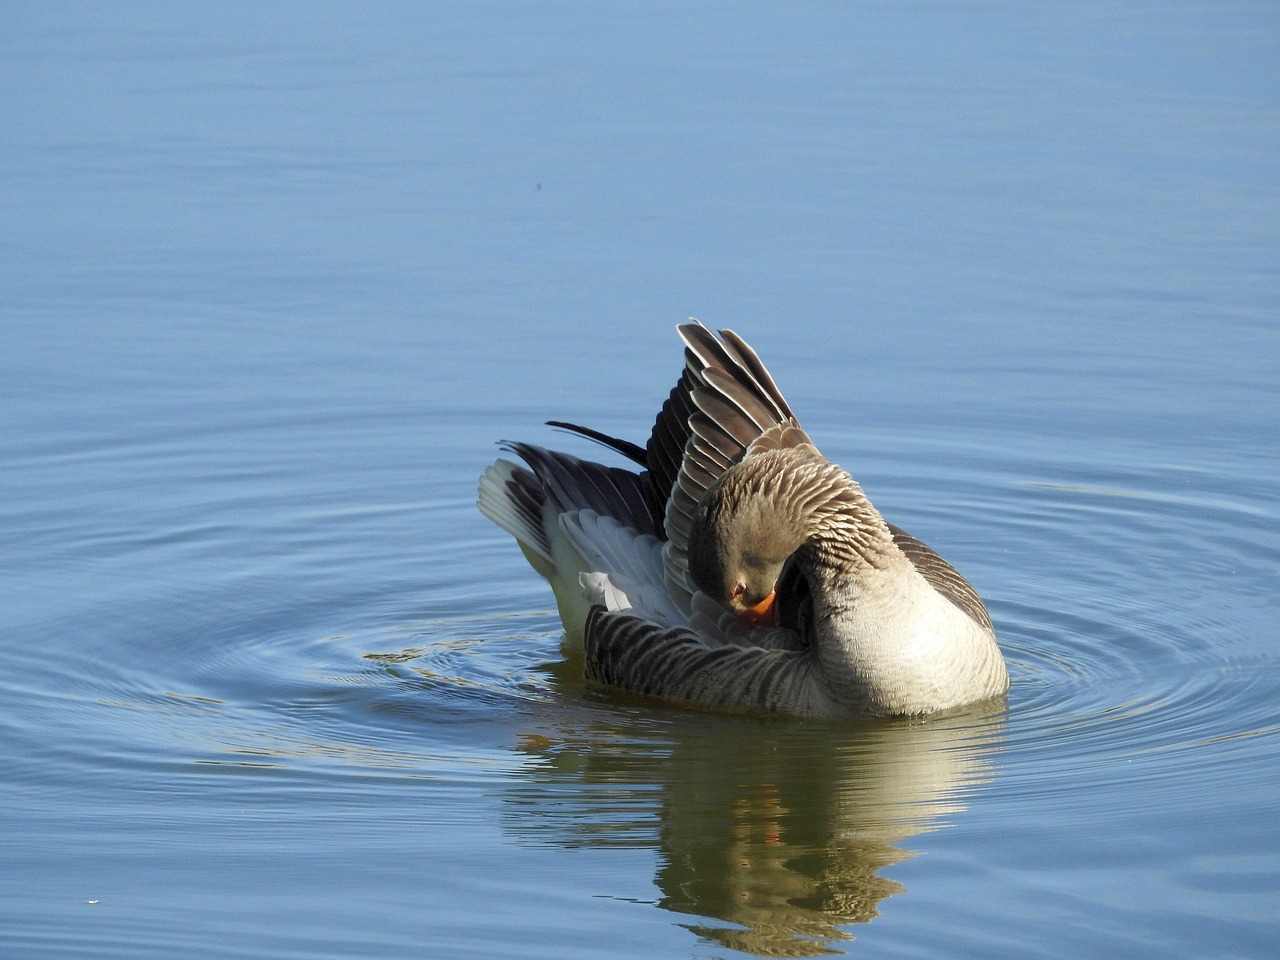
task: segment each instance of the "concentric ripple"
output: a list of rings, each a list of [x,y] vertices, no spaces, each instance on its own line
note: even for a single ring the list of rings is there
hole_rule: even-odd
[[[1113,470],[1105,483],[1041,482],[1006,487],[1002,497],[992,496],[984,511],[992,541],[1013,543],[1011,550],[1028,560],[994,592],[991,607],[1012,672],[1006,756],[1015,791],[1051,789],[1065,776],[1082,779],[1125,776],[1117,770],[1141,758],[1144,775],[1203,777],[1230,763],[1235,778],[1261,775],[1258,750],[1236,750],[1241,741],[1275,737],[1280,729],[1267,689],[1274,686],[1276,658],[1253,636],[1257,613],[1234,599],[1249,596],[1251,581],[1262,598],[1277,554],[1258,516],[1267,512],[1255,501],[1221,492],[1167,491],[1167,480],[1142,465]]]

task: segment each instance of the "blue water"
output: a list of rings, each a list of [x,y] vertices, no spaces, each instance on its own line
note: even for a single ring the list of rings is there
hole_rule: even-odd
[[[299,4],[139,5],[15,6],[0,17],[0,940],[6,958],[704,957],[769,956],[1272,957],[1280,950],[1280,325],[1280,14],[1268,4],[856,5]],[[751,340],[823,452],[855,474],[884,513],[951,558],[986,597],[1014,677],[1007,707],[922,723],[821,724],[710,715],[636,702],[590,689],[562,654],[550,594],[508,539],[474,510],[475,481],[503,437],[597,452],[540,424],[557,417],[642,441],[681,364],[674,325],[692,315]]]

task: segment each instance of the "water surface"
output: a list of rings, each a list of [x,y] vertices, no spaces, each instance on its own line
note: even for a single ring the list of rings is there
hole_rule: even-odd
[[[1278,409],[1280,276],[1276,13],[1264,5],[1059,6],[623,5],[607,13],[560,4],[357,8],[337,4],[30,8],[5,15],[0,171],[0,625],[0,941],[13,957],[656,957],[811,956],[1270,957],[1280,948]],[[951,558],[987,599],[1014,677],[1007,704],[923,722],[831,724],[686,712],[587,689],[561,640],[549,593],[506,537],[474,511],[475,481],[502,437],[592,449],[539,425],[558,417],[642,441],[682,362],[673,326],[692,314],[752,341],[822,450],[854,473],[883,512]]]

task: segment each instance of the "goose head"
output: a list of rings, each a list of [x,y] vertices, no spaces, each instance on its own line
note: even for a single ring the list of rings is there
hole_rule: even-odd
[[[739,501],[723,495],[726,491],[723,484],[708,492],[691,529],[689,543],[689,570],[697,586],[727,607],[748,627],[776,626],[778,584],[788,560],[803,543],[803,537],[788,517],[768,508],[762,500],[755,498]]]
[[[846,526],[851,495],[861,493],[849,476],[806,445],[754,453],[728,469],[707,491],[696,510],[690,528],[688,547],[689,572],[699,589],[717,599],[749,627],[778,625],[780,584],[791,582],[790,572],[810,566],[809,548],[824,538],[837,514]]]

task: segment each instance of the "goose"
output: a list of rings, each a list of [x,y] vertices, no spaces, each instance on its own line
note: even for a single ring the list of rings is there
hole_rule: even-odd
[[[551,585],[569,646],[580,646],[588,682],[686,706],[820,718],[922,716],[1002,696],[1010,684],[989,613],[971,584],[933,549],[882,517],[850,474],[823,456],[800,424],[755,351],[732,330],[713,332],[695,321],[676,327],[685,347],[685,369],[660,410],[645,447],[580,425],[554,420],[547,424],[604,444],[642,469],[608,466],[521,441],[499,444],[523,462],[500,458],[482,473],[477,508],[515,539],[528,562]]]

